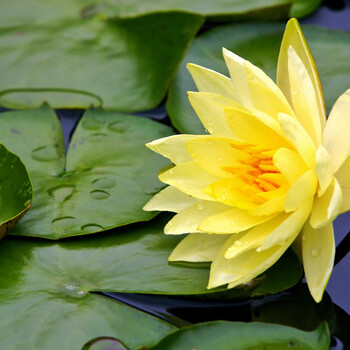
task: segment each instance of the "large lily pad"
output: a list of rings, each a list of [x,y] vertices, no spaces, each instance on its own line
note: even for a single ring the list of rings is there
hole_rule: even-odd
[[[28,169],[32,180],[35,194],[32,207],[28,214],[13,230],[11,234],[35,236],[53,239],[96,232],[139,221],[149,220],[156,214],[143,211],[142,207],[162,186],[157,177],[157,171],[166,165],[167,161],[147,149],[145,143],[157,138],[171,135],[171,129],[149,119],[93,110],[87,112],[78,125],[74,134],[66,158],[65,154],[61,126],[53,111],[48,106],[34,111],[12,111],[0,114],[0,141],[19,155]]]
[[[33,194],[32,187],[26,168],[21,161],[18,156],[9,151],[7,148],[0,144],[0,226],[0,238],[2,238],[21,218],[29,208],[31,204]]]
[[[175,78],[170,92],[167,107],[169,114],[174,126],[183,133],[204,133],[204,129],[189,103],[187,97],[187,91],[197,91],[190,75],[185,67],[187,63],[192,62],[217,71],[228,76],[228,72],[221,53],[223,46],[255,64],[264,70],[275,81],[278,53],[284,29],[284,25],[276,24],[241,24],[223,27],[211,30],[195,40],[187,55],[183,61]],[[303,31],[314,56],[319,70],[324,92],[327,111],[331,108],[340,94],[350,87],[350,33],[309,26],[303,26]],[[334,61],[334,52],[338,53],[336,63]]]
[[[14,1],[0,5],[0,52],[1,56],[0,67],[0,105],[11,108],[36,108],[45,101],[55,108],[87,108],[91,105],[100,106],[107,110],[134,111],[150,109],[158,105],[164,97],[170,82],[184,54],[203,21],[203,16],[181,12],[151,14],[135,18],[112,20],[102,20],[98,17],[82,18],[72,11],[77,6],[69,5],[72,1],[54,1],[50,3],[34,1],[28,6],[27,2]],[[44,18],[36,22],[37,17]],[[19,17],[24,23],[18,23]]]
[[[301,331],[291,327],[276,325],[257,323],[246,323],[217,321],[197,325],[179,330],[168,335],[150,350],[185,350],[189,349],[204,350],[220,349],[221,350],[249,350],[254,349],[258,350],[271,349],[279,349],[312,350],[316,349],[321,350],[329,350],[330,338],[328,329],[325,323],[319,326],[315,331],[311,332]]]
[[[290,15],[294,17],[300,17],[312,13],[321,4],[322,0],[257,0],[251,1],[233,0],[229,1],[223,0],[219,0],[214,2],[209,0],[195,0],[191,1],[181,0],[150,0],[146,1],[134,0],[92,0],[87,4],[85,0],[48,0],[44,2],[39,0],[31,0],[31,6],[27,6],[26,0],[15,0],[1,4],[0,19],[0,27],[9,27],[26,24],[37,23],[47,23],[64,19],[90,18],[96,15],[101,16],[119,18],[141,16],[147,14],[159,12],[164,12],[185,11],[203,15],[210,19],[222,20],[234,20],[253,19],[266,20],[286,18]]]
[[[42,349],[59,350],[63,349],[70,350],[81,349],[85,343],[93,337],[117,337],[131,349],[138,349],[143,346],[149,346],[155,343],[175,328],[163,321],[104,296],[89,292],[100,289],[100,285],[97,281],[103,282],[106,276],[105,269],[109,256],[107,252],[101,253],[101,248],[77,251],[79,245],[75,244],[75,248],[57,245],[39,244],[33,241],[12,240],[7,238],[0,247],[1,252],[0,261],[3,268],[0,275],[0,313],[1,317],[0,336],[0,348],[8,350],[33,350]],[[103,264],[100,257],[101,254],[104,258]]]

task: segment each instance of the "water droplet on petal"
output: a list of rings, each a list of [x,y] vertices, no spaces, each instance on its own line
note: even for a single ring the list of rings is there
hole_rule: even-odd
[[[204,208],[204,204],[200,202],[201,203],[197,203],[196,206],[198,210],[203,210]]]
[[[58,149],[53,146],[47,145],[49,146],[42,146],[33,150],[31,153],[32,158],[38,161],[45,162],[47,162],[59,159]]]
[[[107,199],[110,195],[109,193],[103,190],[92,190],[90,193],[91,197],[94,199],[98,200],[102,200]]]
[[[306,241],[307,239],[308,238],[304,235],[302,235],[302,241]]]
[[[217,161],[220,162],[222,162],[223,158],[222,160],[222,157],[217,157]]]
[[[211,120],[208,120],[208,124],[211,125],[213,125],[213,120],[209,119]]]
[[[313,257],[318,257],[320,254],[320,249],[316,248],[314,248],[311,253]]]
[[[291,94],[295,96],[298,95],[299,91],[298,93],[298,90],[291,90]]]
[[[242,242],[238,240],[237,240],[233,243],[238,247],[242,246]]]

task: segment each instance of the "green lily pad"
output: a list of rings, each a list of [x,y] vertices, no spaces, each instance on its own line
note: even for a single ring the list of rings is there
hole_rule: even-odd
[[[73,246],[62,246],[58,244],[50,244],[40,241],[5,238],[0,246],[1,255],[0,260],[3,267],[0,276],[0,313],[1,317],[0,338],[0,348],[8,350],[35,350],[39,349],[62,350],[72,350],[81,349],[91,338],[104,337],[116,337],[131,349],[136,349],[154,344],[176,328],[163,321],[105,296],[89,292],[101,289],[100,285],[106,280],[106,271],[108,260],[111,256],[102,248],[109,248],[95,246],[91,239],[90,249],[79,249],[79,241],[73,242]]]
[[[39,0],[31,0],[31,7],[26,6],[26,0],[17,0],[2,4],[0,14],[0,27],[12,27],[25,24],[38,23],[42,24],[67,19],[86,19],[96,16],[104,18],[123,18],[141,16],[149,13],[183,11],[199,14],[211,19],[223,21],[232,20],[248,20],[256,19],[265,21],[286,18],[289,16],[295,17],[299,17],[307,15],[313,12],[321,4],[322,0],[256,0],[252,1],[232,0],[228,2],[224,0],[219,0],[215,2],[208,0],[195,1],[177,0],[150,0],[142,2],[138,0],[97,0],[91,1],[87,4],[85,0],[49,0],[44,2]]]
[[[155,346],[148,350],[188,350],[192,349],[201,350],[210,350],[214,349],[227,350],[253,350],[276,350],[289,349],[312,350],[316,349],[321,350],[328,350],[330,343],[330,337],[327,325],[323,323],[317,329],[312,332],[301,331],[290,327],[277,325],[258,323],[249,323],[233,322],[215,321],[184,328],[170,334],[163,339]]]
[[[37,108],[45,101],[55,108],[87,108],[91,106],[101,106],[107,110],[130,111],[146,110],[157,106],[164,98],[170,82],[184,54],[203,21],[203,16],[183,12],[161,13],[151,14],[135,18],[112,20],[103,20],[98,17],[83,18],[69,9],[77,7],[67,5],[69,1],[51,1],[51,5],[41,0],[28,7],[26,2],[15,1],[0,5],[0,32],[1,50],[0,74],[2,78],[0,84],[0,106],[12,108]],[[40,14],[46,19],[36,21]],[[17,14],[24,23],[18,23]]]
[[[33,195],[32,186],[26,169],[18,156],[8,150],[7,148],[0,144],[0,205],[1,209],[0,214],[0,239],[20,220],[30,207]]]
[[[97,232],[139,221],[144,221],[154,217],[156,213],[144,212],[141,207],[163,186],[157,178],[157,171],[168,164],[166,160],[147,149],[144,143],[173,133],[170,128],[145,118],[91,110],[86,113],[77,126],[66,156],[64,150],[64,142],[59,121],[52,110],[46,106],[38,110],[5,112],[0,115],[0,141],[19,155],[30,173],[35,194],[31,210],[10,234],[42,237],[52,239]]]
[[[198,37],[194,42],[182,63],[174,80],[168,97],[167,109],[174,126],[183,133],[205,133],[203,127],[188,101],[187,91],[197,91],[190,75],[185,66],[189,61],[217,71],[228,76],[228,72],[221,53],[224,47],[257,65],[275,81],[278,53],[285,25],[279,24],[239,24],[213,29]],[[329,111],[339,96],[350,87],[350,33],[309,26],[303,26],[302,28],[316,61],[322,82],[327,110]],[[336,63],[334,61],[334,52],[338,53]]]

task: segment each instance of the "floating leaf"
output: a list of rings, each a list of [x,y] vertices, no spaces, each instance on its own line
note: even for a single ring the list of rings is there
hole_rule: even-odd
[[[112,20],[104,20],[97,18],[81,18],[77,6],[69,5],[72,1],[50,1],[50,3],[34,1],[28,7],[26,2],[14,1],[0,5],[0,33],[1,49],[0,74],[2,78],[0,82],[0,105],[11,108],[36,108],[45,101],[55,108],[87,108],[94,104],[108,110],[131,111],[145,110],[157,106],[164,98],[170,82],[187,48],[203,21],[203,16],[181,12],[151,14],[135,18]]]
[[[147,14],[159,12],[164,12],[185,11],[203,15],[211,19],[223,21],[230,20],[238,20],[257,19],[261,21],[274,20],[288,17],[288,15],[294,17],[304,16],[313,12],[321,4],[322,0],[258,0],[250,1],[232,0],[228,2],[225,0],[218,0],[214,2],[209,0],[194,1],[178,0],[149,0],[145,2],[141,2],[138,0],[92,0],[88,4],[83,0],[66,1],[62,0],[52,0],[43,2],[39,0],[31,0],[31,7],[26,6],[26,0],[17,0],[5,3],[1,5],[0,17],[0,27],[9,27],[26,24],[37,23],[48,23],[68,19],[74,19],[78,18],[87,19],[96,16],[107,18],[120,18],[140,16]]]
[[[0,238],[2,238],[22,217],[29,208],[31,204],[33,194],[32,191],[32,186],[26,169],[18,156],[8,150],[7,148],[0,144],[0,205],[1,209],[0,214]]]
[[[73,245],[48,244],[41,241],[5,238],[0,246],[0,260],[3,267],[0,277],[0,349],[17,350],[23,349],[30,350],[45,349],[56,350],[72,350],[81,349],[86,342],[92,338],[103,337],[115,337],[121,340],[129,349],[136,349],[154,344],[176,328],[161,320],[104,296],[89,292],[101,289],[100,283],[106,280],[106,268],[111,257],[106,250],[90,241],[90,249],[79,249],[78,240],[72,241]]]
[[[290,348],[304,350],[328,350],[330,343],[330,337],[327,325],[323,323],[317,329],[312,332],[301,331],[290,327],[277,325],[258,323],[251,323],[231,322],[217,321],[184,328],[170,334],[163,339],[155,346],[148,350],[188,350],[192,349],[201,350],[210,350],[214,349],[227,350],[249,350],[254,349],[258,350],[269,349],[288,349]]]
[[[32,208],[26,217],[17,225],[12,234],[42,237],[52,239],[97,232],[139,221],[148,220],[156,215],[141,210],[143,206],[162,185],[157,178],[157,171],[168,163],[143,146],[148,141],[171,134],[172,129],[148,119],[93,110],[88,111],[78,124],[65,159],[62,131],[58,120],[51,108],[45,107],[38,110],[28,111],[12,111],[0,114],[0,140],[10,149],[20,155],[30,174],[35,194]]]
[[[269,76],[275,80],[275,75],[279,48],[285,25],[275,24],[240,24],[217,28],[207,32],[195,40],[179,69],[170,91],[167,106],[170,117],[174,126],[183,133],[204,133],[203,127],[188,101],[187,91],[197,91],[190,75],[185,66],[189,62],[195,63],[229,76],[221,52],[224,47],[243,57],[263,69]],[[325,97],[326,107],[331,108],[336,100],[350,85],[350,63],[349,59],[350,51],[350,33],[309,26],[303,26],[303,31],[310,46],[319,70]],[[338,55],[336,65],[332,56],[335,51]]]

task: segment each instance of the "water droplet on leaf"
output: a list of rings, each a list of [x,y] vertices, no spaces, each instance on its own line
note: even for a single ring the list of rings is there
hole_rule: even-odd
[[[32,158],[38,161],[45,162],[47,162],[59,159],[59,155],[57,150],[58,149],[53,146],[41,146],[41,147],[34,149],[31,153]]]
[[[110,195],[109,193],[103,190],[94,190],[90,192],[91,197],[94,199],[98,200],[102,200],[107,199]]]

